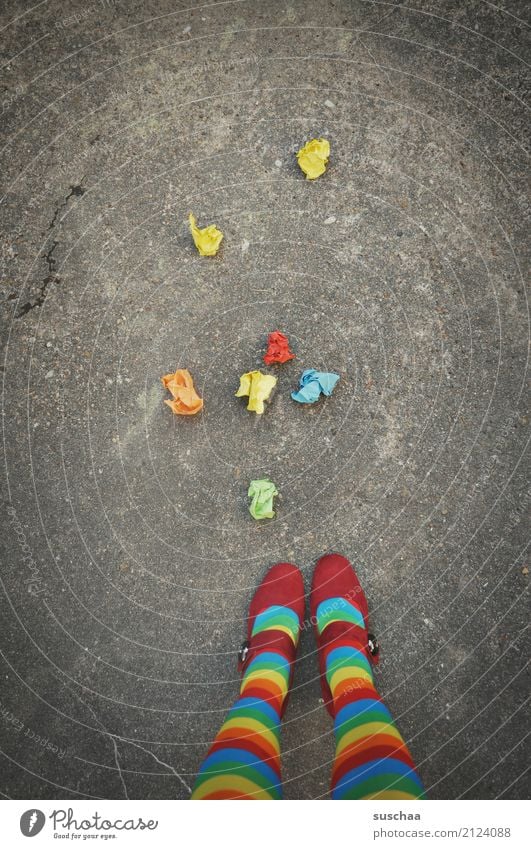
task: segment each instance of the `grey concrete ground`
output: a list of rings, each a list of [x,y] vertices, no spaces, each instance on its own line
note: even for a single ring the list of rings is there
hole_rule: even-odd
[[[526,62],[529,29],[524,2],[487,3],[482,0],[414,0],[407,4],[356,0],[237,0],[199,5],[163,0],[51,0],[36,4],[5,0],[2,18],[2,192],[3,440],[0,748],[3,795],[20,798],[185,798],[204,752],[238,690],[235,653],[243,635],[248,599],[269,564],[284,558],[299,564],[309,587],[313,563],[322,552],[339,549],[355,562],[367,593],[384,658],[376,680],[407,739],[431,798],[521,798],[526,796],[526,531],[530,497],[526,476],[528,313],[526,297]],[[283,733],[285,792],[287,798],[326,798],[333,750],[332,723],[322,707],[313,638],[306,632]],[[264,417],[256,418],[234,396],[240,373],[260,366],[268,331],[278,328],[288,333],[298,358],[278,371],[278,391]],[[200,417],[177,420],[164,405],[160,376],[177,367],[189,367],[206,404]],[[289,398],[303,367],[336,370],[342,377],[332,398],[306,409]],[[270,475],[281,492],[276,520],[255,524],[246,510],[249,479]],[[293,155],[303,141],[321,134],[331,141],[329,172],[315,184],[304,180]],[[218,258],[202,259],[194,250],[185,222],[189,211],[226,233]]]

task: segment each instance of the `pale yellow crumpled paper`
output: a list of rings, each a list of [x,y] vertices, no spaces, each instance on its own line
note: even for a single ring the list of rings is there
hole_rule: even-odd
[[[240,385],[235,397],[249,396],[247,410],[252,411],[258,414],[263,414],[264,410],[264,403],[269,397],[273,388],[277,382],[277,378],[273,376],[264,374],[258,370],[243,374],[240,378]]]
[[[199,253],[203,256],[215,256],[223,238],[223,233],[214,225],[210,225],[202,229],[197,226],[195,216],[190,212],[189,219],[190,230],[196,247]]]
[[[307,179],[313,180],[319,177],[325,172],[330,154],[330,144],[328,140],[321,138],[309,140],[298,152],[297,157],[298,163],[301,169],[305,174]]]

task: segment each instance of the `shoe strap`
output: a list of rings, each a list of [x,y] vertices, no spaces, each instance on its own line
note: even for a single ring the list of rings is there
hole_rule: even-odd
[[[380,649],[379,643],[375,635],[360,627],[351,623],[336,621],[326,626],[322,634],[319,636],[320,648],[328,653],[337,643],[346,645],[353,644],[364,651],[368,659],[373,666],[378,665]]]
[[[297,647],[293,642],[290,636],[283,631],[276,629],[267,629],[259,633],[244,641],[238,651],[238,669],[240,673],[243,673],[251,661],[256,655],[265,651],[277,651],[285,657],[291,665],[295,659]]]

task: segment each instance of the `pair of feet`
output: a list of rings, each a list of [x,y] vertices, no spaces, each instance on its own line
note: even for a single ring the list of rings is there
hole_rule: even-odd
[[[378,663],[379,648],[375,639],[368,631],[368,608],[365,596],[353,567],[346,558],[338,554],[328,554],[319,559],[315,567],[310,594],[310,618],[316,637],[323,699],[330,714],[334,717],[336,710],[326,674],[328,653],[341,646],[351,646],[363,651],[372,664]],[[266,650],[278,651],[288,660],[290,667],[289,688],[291,685],[300,632],[303,627],[305,611],[305,595],[303,578],[299,569],[291,563],[279,563],[270,568],[253,596],[249,610],[247,639],[239,651],[239,669],[243,673],[256,654]],[[287,705],[285,698],[281,711],[282,716]]]

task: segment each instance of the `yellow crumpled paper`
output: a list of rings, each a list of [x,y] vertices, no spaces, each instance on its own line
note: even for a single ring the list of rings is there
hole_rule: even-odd
[[[273,376],[264,374],[258,370],[243,374],[240,378],[240,385],[238,391],[235,393],[237,397],[249,396],[247,410],[252,411],[258,414],[263,414],[264,410],[264,403],[269,397],[273,388],[277,382],[277,378]]]
[[[328,140],[321,138],[309,140],[298,152],[297,157],[298,163],[302,171],[306,174],[306,178],[312,180],[317,178],[325,172],[330,152],[330,144]]]
[[[223,238],[223,233],[214,225],[210,225],[202,229],[197,226],[196,220],[194,215],[190,212],[189,217],[189,224],[193,240],[198,251],[203,256],[215,256]]]

